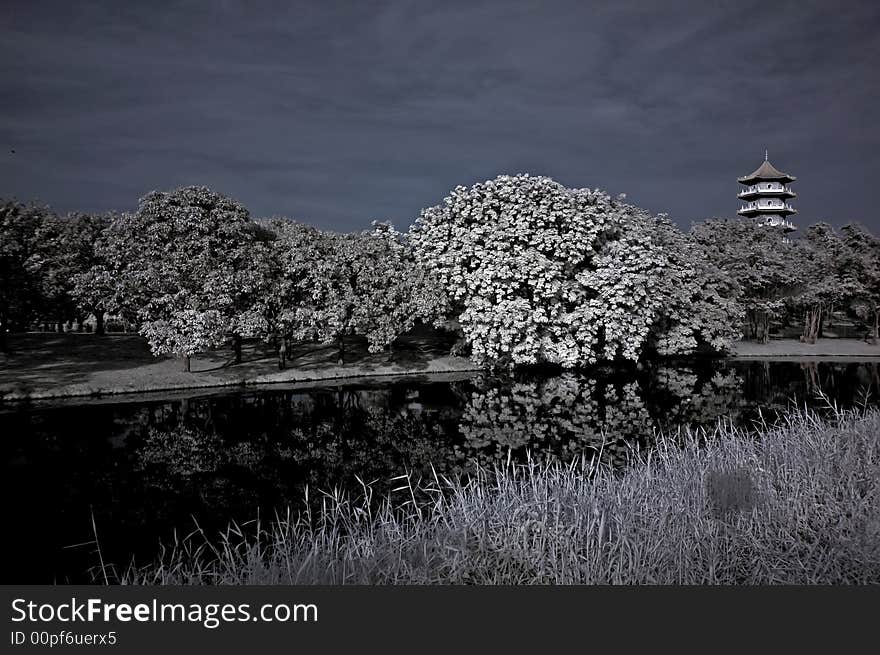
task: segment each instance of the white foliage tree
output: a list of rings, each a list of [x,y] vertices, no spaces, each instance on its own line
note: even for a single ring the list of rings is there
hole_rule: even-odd
[[[388,223],[375,223],[373,230],[355,233],[324,232],[304,225],[275,223],[274,228],[278,237],[274,244],[281,274],[277,282],[259,310],[267,325],[277,325],[286,338],[309,339],[326,343],[336,342],[339,348],[339,363],[343,363],[345,354],[345,336],[355,334],[366,337],[370,352],[390,351],[395,339],[412,328],[419,321],[430,324],[447,313],[446,294],[433,275],[415,259],[405,238]]]
[[[572,367],[607,359],[637,359],[658,328],[671,335],[673,352],[692,350],[700,339],[723,349],[729,336],[718,325],[727,312],[735,311],[735,304],[717,296],[734,288],[706,292],[704,300],[718,309],[711,326],[684,316],[679,307],[687,300],[680,287],[685,284],[695,299],[703,282],[695,265],[687,265],[663,243],[670,240],[671,224],[597,190],[567,188],[545,177],[503,175],[471,187],[458,186],[438,205],[424,210],[409,233],[417,258],[437,274],[452,301],[475,362],[512,365],[546,362]]]

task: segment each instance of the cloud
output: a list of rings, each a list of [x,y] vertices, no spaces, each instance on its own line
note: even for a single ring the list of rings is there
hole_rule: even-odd
[[[874,62],[880,59],[880,8],[873,3],[753,2],[716,7],[697,2],[664,3],[498,2],[219,3],[208,11],[203,3],[34,2],[3,7],[0,76],[6,96],[0,107],[0,194],[42,198],[62,210],[130,208],[144,191],[202,182],[242,200],[256,215],[286,214],[330,228],[355,229],[380,216],[406,226],[423,207],[439,202],[450,188],[505,172],[545,173],[573,186],[600,186],[688,225],[693,219],[736,212],[736,177],[755,168],[766,146],[775,164],[799,176],[797,205],[804,219],[861,220],[879,231],[867,180],[880,172],[876,153],[880,132],[874,120],[880,86]]]

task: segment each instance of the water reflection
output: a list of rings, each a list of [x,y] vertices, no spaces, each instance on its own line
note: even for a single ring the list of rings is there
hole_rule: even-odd
[[[26,538],[12,544],[19,551],[4,571],[2,582],[80,580],[92,554],[61,547],[91,539],[89,514],[94,513],[106,557],[124,554],[155,555],[158,538],[167,539],[174,529],[189,531],[195,516],[205,530],[219,529],[231,519],[241,521],[301,502],[306,485],[318,499],[317,490],[359,487],[358,479],[376,483],[378,493],[393,487],[390,478],[408,472],[416,476],[461,473],[508,458],[565,461],[583,454],[599,456],[608,465],[623,466],[630,447],[649,448],[655,430],[714,425],[722,416],[746,426],[761,413],[766,419],[793,402],[817,404],[817,391],[845,407],[865,396],[875,405],[880,387],[877,363],[753,363],[689,366],[664,365],[644,370],[603,370],[547,376],[523,373],[508,377],[481,375],[460,382],[403,382],[369,387],[235,393],[177,400],[41,408],[0,414],[8,473],[5,477],[8,518]]]
[[[599,454],[610,463],[622,459],[627,444],[643,441],[651,432],[651,417],[636,381],[616,384],[580,374],[567,373],[553,377],[530,380],[507,381],[485,377],[477,378],[462,411],[459,427],[463,440],[461,456],[484,465],[512,456],[520,458],[527,452],[537,461],[568,459],[583,454]]]

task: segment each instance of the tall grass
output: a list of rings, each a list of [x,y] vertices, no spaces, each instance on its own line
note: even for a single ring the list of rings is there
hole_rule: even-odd
[[[216,539],[198,531],[166,548],[155,562],[145,567],[130,566],[119,582],[137,584],[736,584],[880,583],[880,411],[835,411],[827,418],[801,409],[755,435],[722,423],[713,432],[661,435],[651,452],[633,454],[633,464],[622,473],[599,468],[591,461],[545,466],[508,464],[465,481],[436,476],[429,485],[416,485],[404,477],[392,499],[376,505],[366,484],[361,498],[325,494],[322,510],[276,517],[266,525],[233,526]]]

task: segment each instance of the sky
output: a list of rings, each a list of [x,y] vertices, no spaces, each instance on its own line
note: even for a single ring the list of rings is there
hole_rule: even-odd
[[[875,186],[880,180],[880,7],[877,1],[649,2],[396,0],[151,2],[6,0],[0,5],[0,196],[47,203],[58,211],[131,211],[146,192],[197,184],[236,198],[256,217],[284,216],[334,230],[365,229],[372,220],[389,220],[402,229],[454,188],[508,173],[544,174],[567,186],[598,188],[673,219],[684,228],[707,217],[736,215],[738,178],[759,167],[766,149],[774,166],[796,176],[795,223],[859,221],[880,235]]]

